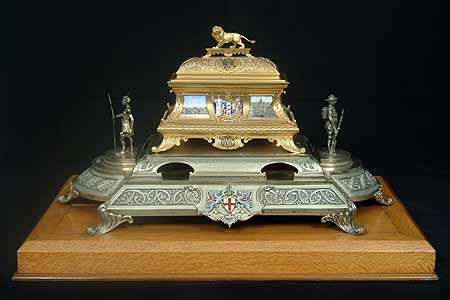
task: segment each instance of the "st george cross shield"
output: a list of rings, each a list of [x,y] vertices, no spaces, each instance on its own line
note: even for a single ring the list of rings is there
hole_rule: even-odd
[[[230,213],[233,211],[236,205],[236,198],[232,195],[228,194],[224,194],[222,199],[223,201],[224,206],[227,212]]]

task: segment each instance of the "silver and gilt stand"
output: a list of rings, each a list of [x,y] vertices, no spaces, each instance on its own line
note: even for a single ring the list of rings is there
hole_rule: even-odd
[[[238,221],[245,221],[256,215],[305,215],[322,216],[322,222],[332,222],[345,232],[355,235],[363,234],[366,230],[364,226],[355,226],[354,219],[357,209],[354,202],[373,198],[384,205],[390,205],[393,201],[384,197],[380,183],[364,168],[359,160],[351,157],[350,153],[339,150],[331,158],[325,150],[320,150],[315,158],[311,153],[301,154],[290,154],[264,143],[231,152],[212,149],[206,144],[195,146],[188,144],[160,154],[145,155],[136,161],[131,157],[121,159],[109,151],[93,161],[92,166],[75,179],[68,195],[61,197],[60,202],[66,203],[78,196],[103,202],[98,208],[99,225],[86,227],[89,235],[97,235],[109,232],[124,222],[133,223],[133,217],[148,216],[194,216],[203,215],[215,221],[220,221],[230,227]],[[185,167],[189,175],[183,179],[164,179],[164,170],[171,166]],[[271,175],[275,167],[283,166],[294,171],[292,177],[277,179]]]

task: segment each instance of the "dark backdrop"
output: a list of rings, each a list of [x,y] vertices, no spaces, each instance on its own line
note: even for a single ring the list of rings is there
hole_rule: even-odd
[[[2,98],[2,180],[1,293],[13,297],[41,298],[50,295],[67,298],[127,297],[229,299],[246,297],[273,298],[283,294],[306,299],[317,295],[320,299],[352,296],[376,298],[397,297],[424,297],[423,292],[438,298],[446,290],[449,280],[449,222],[446,214],[449,208],[447,187],[449,161],[446,147],[448,121],[447,96],[449,61],[447,21],[444,1],[221,1],[149,1],[137,3],[129,1],[87,2],[71,1],[27,1],[5,2],[6,36],[1,42],[5,51],[6,91]],[[204,55],[204,48],[215,45],[209,30],[216,24],[256,40],[251,53],[272,59],[291,81],[283,100],[293,108],[301,130],[315,145],[324,145],[325,138],[320,117],[323,98],[334,92],[347,112],[338,145],[361,158],[372,173],[386,177],[437,250],[437,271],[441,278],[440,282],[420,283],[138,283],[133,284],[11,283],[10,278],[16,268],[15,253],[68,176],[79,173],[89,166],[90,160],[112,145],[110,115],[106,92],[110,92],[119,111],[121,96],[130,92],[136,121],[136,141],[140,142],[156,128],[167,101],[173,101],[166,84],[167,79],[187,57]]]

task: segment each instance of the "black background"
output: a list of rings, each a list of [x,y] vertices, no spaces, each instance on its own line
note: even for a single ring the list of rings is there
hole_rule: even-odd
[[[107,2],[33,1],[4,2],[5,36],[2,40],[5,64],[1,71],[6,81],[6,94],[2,95],[1,176],[2,225],[1,244],[1,294],[14,298],[121,298],[125,297],[221,299],[244,298],[271,299],[281,297],[333,299],[344,297],[385,298],[418,298],[443,296],[449,284],[449,223],[447,215],[450,208],[448,196],[449,163],[447,146],[449,121],[448,104],[449,36],[444,1],[258,1],[217,1],[153,2],[111,1]],[[331,91],[340,98],[339,105],[347,110],[339,145],[361,158],[371,173],[384,176],[391,184],[437,251],[437,272],[441,279],[436,282],[321,282],[229,283],[214,282],[190,283],[13,283],[9,281],[16,268],[15,253],[68,176],[82,172],[93,158],[111,146],[110,113],[105,93],[110,92],[118,112],[122,95],[130,92],[136,123],[136,142],[140,142],[157,127],[167,101],[173,101],[166,84],[167,79],[186,58],[204,55],[204,48],[215,45],[209,30],[216,24],[231,32],[239,32],[258,42],[252,46],[253,55],[271,58],[291,82],[282,101],[293,108],[301,132],[317,145],[325,145],[320,113],[323,100]]]

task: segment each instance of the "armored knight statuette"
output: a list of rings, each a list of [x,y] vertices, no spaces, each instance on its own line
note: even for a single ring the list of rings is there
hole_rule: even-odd
[[[322,107],[322,118],[324,121],[324,126],[327,133],[327,144],[328,152],[329,156],[334,156],[336,152],[337,137],[342,123],[344,114],[344,110],[342,110],[340,117],[339,117],[335,107],[337,100],[339,99],[332,94],[330,94],[327,99],[324,100],[328,102],[328,106]]]
[[[123,103],[124,108],[123,112],[114,116],[116,118],[121,118],[121,122],[122,128],[120,134],[120,140],[122,148],[120,154],[123,155],[127,152],[125,139],[128,139],[130,150],[131,155],[133,155],[133,146],[134,124],[134,118],[131,111],[131,106],[128,104],[132,101],[129,96],[124,96],[122,100],[122,105]]]

